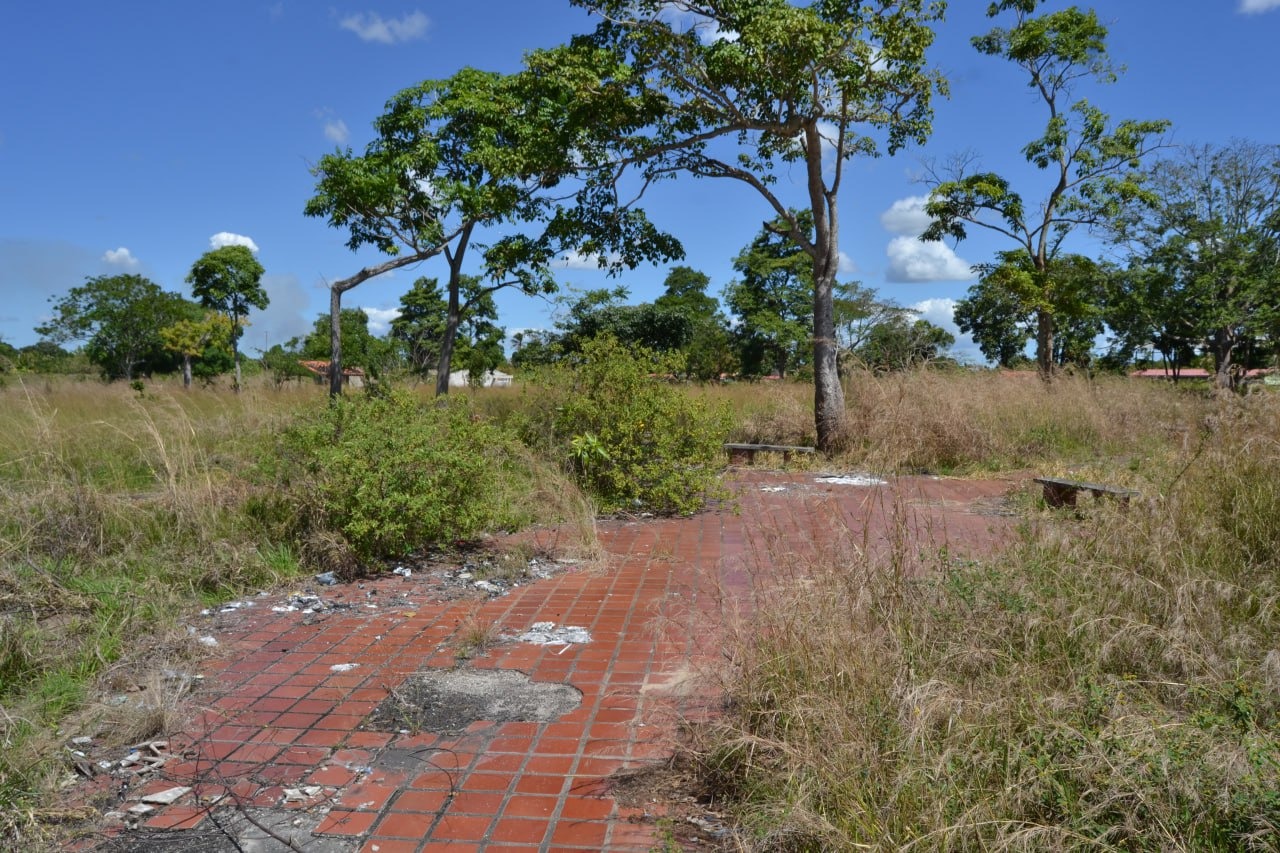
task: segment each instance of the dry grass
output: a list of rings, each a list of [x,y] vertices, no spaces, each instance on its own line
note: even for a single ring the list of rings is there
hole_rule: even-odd
[[[887,559],[868,559],[857,543],[806,566],[782,553],[768,558],[754,612],[734,628],[724,680],[728,711],[717,723],[700,730],[698,753],[708,778],[732,804],[746,829],[744,845],[762,850],[1275,850],[1280,841],[1280,525],[1280,400],[1262,397],[1220,401],[1192,447],[1169,441],[1136,470],[1125,468],[1147,497],[1126,511],[1099,505],[1083,516],[1043,511],[1034,515],[1022,545],[988,562],[942,562],[922,581],[901,570],[905,544]],[[1163,402],[1141,387],[1133,400],[1094,400],[1099,412],[1077,416],[1104,442],[1108,419],[1143,409],[1160,419],[1185,401]]]

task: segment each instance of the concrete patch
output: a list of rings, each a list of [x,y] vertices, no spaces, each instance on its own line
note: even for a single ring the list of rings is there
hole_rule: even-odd
[[[312,836],[312,832],[323,819],[323,815],[298,810],[250,809],[243,812],[235,809],[217,809],[198,828],[176,832],[149,830],[126,832],[95,848],[98,853],[250,853],[294,853],[299,850],[308,853],[351,853],[359,847],[359,839]]]
[[[512,670],[454,670],[420,673],[412,676],[377,707],[369,719],[368,728],[384,731],[426,731],[443,734],[460,733],[474,722],[552,721],[577,708],[581,704],[582,692],[568,685],[532,681],[526,674]]]

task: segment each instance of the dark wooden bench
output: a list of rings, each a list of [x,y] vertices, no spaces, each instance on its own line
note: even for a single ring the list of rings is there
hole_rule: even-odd
[[[738,443],[727,443],[723,446],[729,454],[730,464],[739,465],[752,465],[756,454],[762,452],[769,452],[781,454],[785,463],[790,461],[792,455],[797,453],[806,454],[814,454],[815,448],[811,447]]]
[[[1093,483],[1058,478],[1036,477],[1033,481],[1042,485],[1045,503],[1052,507],[1075,506],[1078,493],[1085,490],[1096,497],[1108,497],[1127,505],[1131,498],[1139,496],[1139,491]]]

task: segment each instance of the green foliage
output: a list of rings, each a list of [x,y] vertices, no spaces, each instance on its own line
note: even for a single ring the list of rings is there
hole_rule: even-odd
[[[646,510],[661,514],[688,514],[701,508],[709,498],[722,494],[718,486],[722,447],[730,426],[728,409],[712,405],[669,384],[665,377],[679,372],[680,364],[642,349],[625,346],[609,337],[584,344],[579,357],[539,376],[528,411],[516,419],[527,443],[562,461],[605,512]]]
[[[369,315],[362,309],[341,309],[340,319],[343,360],[345,365],[363,368],[376,375],[392,359],[392,350],[388,341],[375,337],[368,328]],[[328,361],[331,355],[330,316],[327,312],[318,316],[312,330],[301,343],[300,357],[304,359]]]
[[[228,245],[207,252],[194,263],[186,279],[191,286],[193,294],[204,307],[222,313],[228,320],[228,339],[235,365],[237,389],[241,378],[239,344],[250,308],[265,309],[270,301],[260,281],[265,270],[248,247],[241,245]]]
[[[527,479],[513,438],[493,424],[473,417],[465,400],[426,406],[404,392],[337,401],[312,413],[289,429],[284,440],[287,457],[284,476],[296,497],[312,509],[304,515],[321,528],[338,532],[361,559],[400,555],[439,542],[445,542],[519,522],[521,514],[501,498],[512,481]]]
[[[74,341],[85,341],[84,352],[107,379],[132,378],[137,373],[171,368],[173,361],[165,352],[160,330],[190,316],[192,305],[176,293],[166,293],[156,284],[140,275],[90,276],[83,285],[71,289],[67,295],[53,302],[54,318],[36,329],[56,351],[58,344]]]
[[[733,263],[741,278],[725,286],[725,301],[730,311],[739,321],[734,332],[743,374],[751,376],[772,373],[783,376],[812,366],[811,339],[813,324],[813,275],[811,259],[783,229],[787,223],[779,219],[765,226],[749,246],[743,249]],[[792,213],[806,233],[812,231],[812,217],[807,213]]]
[[[932,193],[925,209],[933,219],[922,240],[964,239],[971,224],[999,234],[1017,246],[1017,251],[1004,253],[984,286],[1009,290],[1009,300],[983,299],[982,311],[970,311],[972,320],[987,320],[991,311],[1008,303],[1015,314],[988,326],[987,347],[1006,357],[1020,314],[1029,313],[1034,317],[1037,365],[1044,376],[1052,373],[1058,348],[1054,340],[1059,323],[1078,323],[1083,313],[1075,300],[1080,294],[1056,264],[1065,240],[1078,228],[1104,225],[1117,218],[1128,204],[1151,199],[1137,170],[1142,158],[1159,145],[1153,138],[1166,131],[1169,122],[1124,120],[1112,125],[1108,116],[1083,98],[1067,106],[1079,80],[1089,78],[1106,84],[1117,79],[1106,49],[1107,30],[1093,11],[1074,7],[1035,15],[1039,3],[1034,0],[1009,0],[989,6],[990,18],[1011,11],[1014,25],[973,38],[973,45],[980,53],[1008,60],[1025,73],[1028,87],[1040,98],[1047,113],[1044,133],[1021,150],[1028,163],[1048,173],[1048,192],[1041,204],[1028,204],[1007,178],[993,173],[968,171],[973,158],[961,157],[943,174],[931,174]]]
[[[923,319],[912,320],[901,314],[872,327],[865,341],[853,354],[870,369],[891,371],[911,369],[937,359],[941,353],[954,344],[955,339],[949,332]]]

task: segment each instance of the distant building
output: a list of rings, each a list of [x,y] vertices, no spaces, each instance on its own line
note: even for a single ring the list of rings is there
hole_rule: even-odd
[[[330,375],[330,361],[302,360],[298,363],[314,375],[315,384],[328,384]],[[365,373],[360,367],[343,368],[342,383],[345,387],[357,388],[365,387]]]
[[[497,370],[491,370],[484,373],[478,383],[478,387],[511,387],[514,376]],[[458,388],[471,386],[469,370],[454,370],[449,375],[449,386]]]
[[[1129,376],[1137,378],[1160,379],[1174,379],[1173,369],[1157,368],[1148,368],[1131,371]],[[1205,380],[1212,379],[1215,374],[1211,371],[1203,368],[1184,367],[1177,372],[1177,379],[1200,379]],[[1258,369],[1245,370],[1240,376],[1247,381],[1264,380],[1273,373],[1272,369]]]

